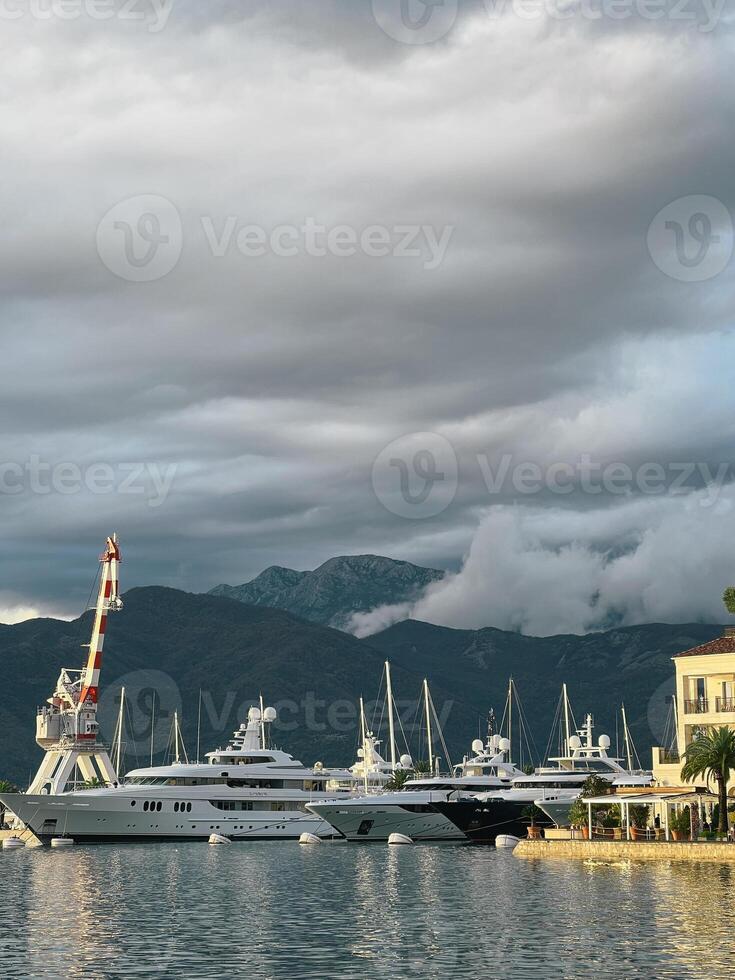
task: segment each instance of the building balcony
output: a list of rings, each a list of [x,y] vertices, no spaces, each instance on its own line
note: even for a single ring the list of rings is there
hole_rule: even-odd
[[[684,700],[684,710],[685,714],[703,714],[709,712],[709,699],[703,698],[699,698],[695,700]]]
[[[730,712],[735,713],[735,698],[723,698],[717,697],[715,700],[715,712],[722,713]]]

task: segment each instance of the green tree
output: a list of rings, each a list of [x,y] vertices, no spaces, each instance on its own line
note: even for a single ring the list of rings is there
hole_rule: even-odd
[[[681,778],[687,781],[693,781],[702,775],[709,782],[712,778],[717,782],[719,803],[719,821],[718,832],[726,835],[728,830],[727,797],[727,786],[731,773],[735,767],[735,731],[724,726],[700,733],[690,744],[684,754],[685,762],[681,771]]]
[[[571,806],[569,813],[570,823],[574,826],[586,827],[588,816],[588,806],[585,800],[592,797],[601,796],[610,792],[610,783],[601,776],[592,774],[586,779],[582,786],[580,795]],[[593,821],[602,810],[606,812],[611,808],[603,804],[595,804],[592,808]]]
[[[729,587],[724,590],[723,597],[723,601],[728,612],[735,615],[735,587]]]
[[[385,788],[388,791],[397,791],[402,789],[405,784],[413,775],[412,771],[407,769],[397,769],[394,772],[390,780],[386,783]]]

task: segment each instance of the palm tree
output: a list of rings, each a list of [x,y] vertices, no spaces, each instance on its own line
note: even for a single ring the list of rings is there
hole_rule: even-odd
[[[723,726],[700,733],[690,744],[684,753],[685,763],[681,771],[681,778],[687,781],[692,781],[702,775],[708,780],[714,777],[718,786],[719,808],[719,821],[718,832],[726,835],[728,830],[727,798],[727,786],[731,773],[735,768],[735,730]]]
[[[385,785],[385,789],[388,791],[397,791],[401,790],[407,781],[412,776],[412,772],[407,769],[397,769]]]

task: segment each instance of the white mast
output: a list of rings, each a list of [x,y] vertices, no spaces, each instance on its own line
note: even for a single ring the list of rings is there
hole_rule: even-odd
[[[363,753],[363,766],[364,788],[366,795],[368,791],[368,758],[367,735],[364,705],[364,700],[361,695],[359,700],[360,706],[361,737]],[[372,757],[370,761],[372,764]]]
[[[176,764],[180,763],[179,744],[179,734],[178,711],[175,711],[174,716],[174,727],[175,749],[175,758],[174,760]]]
[[[150,766],[153,767],[154,745],[155,719],[155,691],[152,700],[151,729],[150,756]]]
[[[264,700],[261,692],[259,699],[260,707],[260,726],[261,746],[262,750],[266,748],[266,734],[264,712]]]
[[[566,753],[567,755],[571,754],[570,741],[569,712],[569,706],[566,683],[564,683],[562,687],[562,692],[564,708],[565,739],[566,749]]]
[[[121,776],[122,737],[124,724],[125,687],[123,686],[121,690],[120,706],[114,741],[114,767],[119,780]]]
[[[197,764],[199,764],[200,758],[200,749],[201,727],[201,687],[199,690],[198,710],[197,731],[197,749],[196,758]]]
[[[433,775],[434,765],[431,724],[431,717],[428,682],[426,677],[423,682],[425,705],[425,710],[427,730],[427,739],[430,771]]]
[[[621,711],[623,723],[624,735],[624,741],[629,773],[633,769],[629,734],[625,709],[624,704],[621,704]]]
[[[389,730],[390,750],[391,767],[395,771],[397,762],[396,757],[396,749],[394,723],[394,706],[390,665],[389,661],[385,661],[385,665],[386,671],[387,699]]]
[[[512,692],[513,686],[512,675],[509,679],[508,690],[508,737],[510,744],[509,755],[509,759],[514,759],[512,745]]]

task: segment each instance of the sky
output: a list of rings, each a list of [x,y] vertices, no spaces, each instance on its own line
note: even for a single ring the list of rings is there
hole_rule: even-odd
[[[208,0],[5,0],[0,6],[0,128],[3,152],[0,256],[0,623],[41,615],[73,616],[83,610],[105,536],[116,529],[124,554],[123,588],[156,583],[195,592],[247,580],[271,564],[310,569],[336,554],[376,553],[447,569],[450,575],[412,607],[377,610],[353,625],[362,634],[409,614],[453,627],[494,625],[541,635],[647,621],[723,620],[721,589],[735,581],[733,250],[735,171],[732,8],[716,0],[543,0],[319,0]]]

